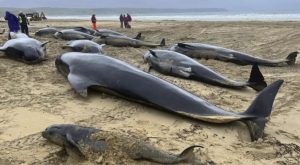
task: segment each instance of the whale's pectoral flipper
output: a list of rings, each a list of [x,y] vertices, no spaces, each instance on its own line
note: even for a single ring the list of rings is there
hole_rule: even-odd
[[[43,42],[41,46],[42,47],[43,47],[47,44],[51,42],[52,41],[45,41],[47,42]]]
[[[264,77],[260,71],[259,67],[257,66],[259,65],[253,65],[252,68],[249,80],[248,81],[249,85],[247,85],[257,91],[261,91],[263,89],[267,86],[267,84],[264,80]]]
[[[266,122],[271,113],[273,104],[277,93],[284,81],[282,80],[277,80],[277,81],[273,83],[261,91],[259,94],[246,111],[240,114],[247,116],[244,121],[247,125],[249,129],[252,141],[262,138]]]
[[[215,59],[226,61],[233,60],[235,59],[235,56],[234,55],[230,53],[231,54],[227,54],[217,53],[217,57],[216,55]]]
[[[74,156],[78,156],[82,158],[86,158],[85,157],[80,150],[80,148],[79,144],[76,143],[73,138],[70,134],[66,134],[66,145],[65,143],[67,153],[71,156],[74,157]]]
[[[104,46],[106,46],[106,44],[102,44],[98,46],[100,47],[98,48],[103,49]]]
[[[87,91],[88,87],[92,86],[93,85],[100,85],[96,83],[89,80],[84,77],[80,76],[70,73],[68,76],[68,78],[69,82],[73,89],[74,87],[75,91],[83,97],[87,97]]]
[[[171,68],[171,72],[176,75],[179,75],[186,78],[190,77],[192,75],[192,71],[191,67],[184,67],[172,66]]]
[[[287,61],[285,62],[289,65],[294,65],[296,61],[297,56],[299,52],[297,51],[295,52],[293,52],[289,54],[286,58]]]

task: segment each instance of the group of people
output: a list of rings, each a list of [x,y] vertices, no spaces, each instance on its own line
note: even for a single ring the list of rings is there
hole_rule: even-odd
[[[119,19],[121,24],[120,27],[122,28],[126,27],[124,28],[131,28],[131,25],[128,23],[132,21],[132,19],[131,15],[127,13],[127,15],[123,14],[120,15]]]
[[[26,34],[29,35],[28,27],[29,23],[29,22],[26,16],[23,12],[20,12],[18,15],[18,17],[12,13],[7,11],[6,10],[5,19],[6,21],[7,19],[9,30],[9,32],[13,32],[17,33],[20,29],[21,27],[21,32]],[[10,36],[9,34],[9,38],[10,40]]]
[[[121,25],[119,26],[122,28],[131,28],[131,25],[128,23],[132,21],[132,19],[131,15],[127,13],[127,15],[123,14],[120,14],[120,17],[119,17]],[[97,30],[97,28],[96,21],[97,23],[96,15],[94,14],[92,14],[91,18],[92,28],[95,30]]]

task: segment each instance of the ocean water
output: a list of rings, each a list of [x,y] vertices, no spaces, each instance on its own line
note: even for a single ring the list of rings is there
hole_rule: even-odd
[[[183,13],[179,13],[173,12],[175,13],[147,13],[143,14],[139,13],[131,14],[134,20],[145,21],[169,20],[188,21],[300,21],[300,12],[288,13],[261,13],[247,12],[249,13],[241,12],[223,12],[195,13],[191,13],[187,12]],[[76,14],[74,15],[48,15],[47,18],[50,19],[72,19],[89,20],[91,15],[84,15]],[[98,20],[112,20],[119,21],[119,14],[96,14]]]

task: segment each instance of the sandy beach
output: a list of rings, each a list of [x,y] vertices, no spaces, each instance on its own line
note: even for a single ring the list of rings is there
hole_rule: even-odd
[[[300,91],[300,57],[293,66],[277,67],[260,67],[265,79],[268,84],[280,79],[285,81],[276,98],[271,117],[265,129],[265,137],[255,142],[251,142],[248,129],[244,123],[238,122],[227,124],[212,124],[182,117],[113,96],[90,91],[88,98],[82,98],[75,93],[66,79],[56,69],[54,63],[55,57],[66,51],[61,48],[65,41],[52,38],[35,37],[34,32],[41,28],[48,26],[63,28],[78,26],[90,26],[88,21],[72,20],[51,20],[39,22],[31,22],[30,27],[31,36],[41,41],[51,41],[47,46],[47,52],[48,60],[36,65],[29,65],[0,56],[0,164],[72,164],[61,148],[48,142],[41,137],[41,133],[48,125],[67,123],[93,127],[123,132],[140,136],[157,147],[173,153],[179,153],[185,148],[191,145],[201,145],[205,148],[195,150],[196,158],[203,160],[210,160],[218,164],[300,164]],[[144,36],[144,40],[159,43],[162,37],[166,39],[167,48],[178,42],[198,42],[212,44],[236,50],[268,59],[283,59],[291,52],[300,50],[300,22],[217,22],[143,21],[132,22],[132,29],[119,29],[119,22],[109,21],[99,21],[98,28],[105,28],[115,30],[133,37],[139,32]],[[153,70],[150,73],[174,84],[228,111],[244,112],[258,93],[249,88],[242,90],[233,90],[193,81],[163,75]],[[106,46],[103,51],[110,56],[125,61],[142,70],[148,70],[148,65],[143,63],[143,55],[149,49],[145,48],[116,47]],[[234,80],[248,80],[251,66],[243,66],[212,60],[197,60],[201,63],[217,71]],[[100,161],[96,160],[81,162],[83,164],[120,164],[112,155]],[[2,35],[0,41],[2,45],[6,42],[7,36]],[[6,22],[0,22],[0,28],[6,28]],[[145,161],[140,161],[135,164],[145,164]]]

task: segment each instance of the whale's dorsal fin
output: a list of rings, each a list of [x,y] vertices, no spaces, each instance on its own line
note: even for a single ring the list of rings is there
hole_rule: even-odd
[[[177,43],[178,47],[187,48],[194,48],[194,46],[188,44],[182,43]]]
[[[192,68],[190,67],[172,66],[171,68],[171,72],[176,75],[178,75],[182,77],[186,78],[190,77],[193,73],[192,72]]]

